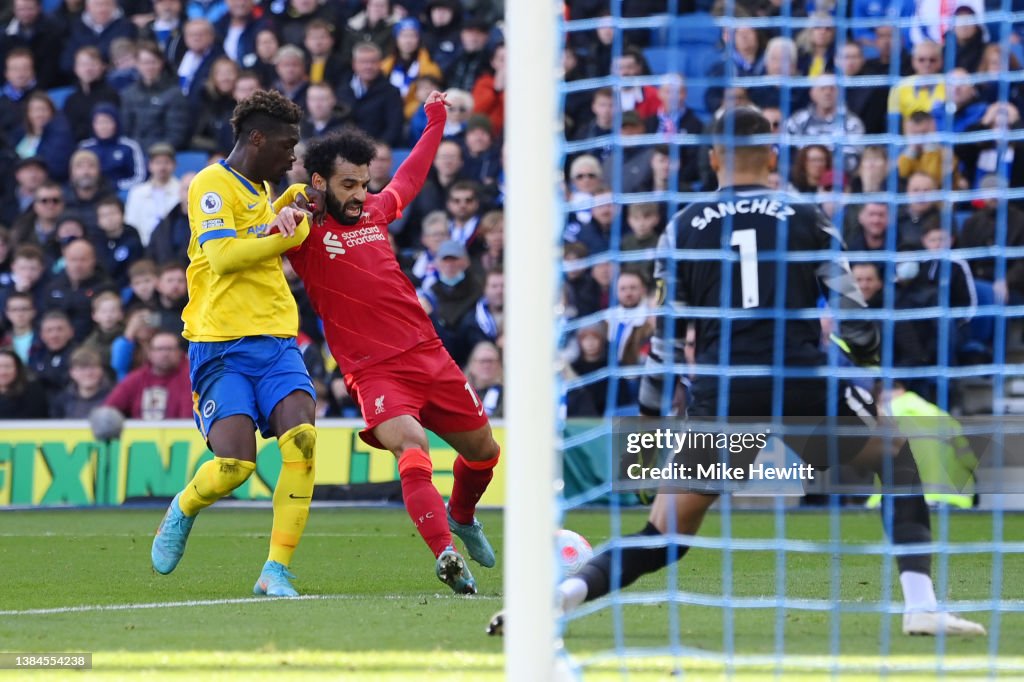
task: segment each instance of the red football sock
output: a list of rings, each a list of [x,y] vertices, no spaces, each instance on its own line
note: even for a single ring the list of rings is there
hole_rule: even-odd
[[[500,457],[500,453],[493,458],[485,461],[470,461],[458,455],[453,467],[454,483],[448,506],[452,518],[457,522],[464,525],[472,523],[476,506],[480,498],[486,490],[493,477],[493,471]]]
[[[423,450],[415,448],[404,451],[399,460],[399,472],[405,506],[416,528],[437,558],[452,542],[446,516],[443,498],[434,486],[432,480],[432,465],[429,455]]]

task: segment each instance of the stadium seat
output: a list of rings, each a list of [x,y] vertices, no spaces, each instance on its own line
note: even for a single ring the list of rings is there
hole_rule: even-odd
[[[644,55],[652,74],[662,74],[671,72],[678,73],[685,73],[687,53],[683,49],[674,47],[652,47],[644,50]]]
[[[686,48],[687,54],[685,64],[686,68],[684,74],[690,78],[701,78],[706,77],[708,72],[713,65],[722,59],[722,52],[713,46],[703,45],[694,45]]]
[[[189,172],[198,172],[207,166],[208,154],[204,152],[194,151],[181,151],[176,154],[176,175],[180,176]]]
[[[392,176],[401,164],[409,155],[412,149],[404,148],[397,148],[392,150]]]
[[[702,45],[716,46],[721,38],[721,29],[715,25],[712,15],[708,13],[697,12],[675,18],[673,26],[669,33],[669,39],[675,38],[676,44],[683,46]]]
[[[70,86],[65,86],[48,90],[47,93],[57,109],[62,111],[66,101],[70,94],[74,91],[74,87]]]

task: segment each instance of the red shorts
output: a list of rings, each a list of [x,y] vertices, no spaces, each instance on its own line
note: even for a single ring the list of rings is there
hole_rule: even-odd
[[[372,432],[375,427],[390,419],[405,415],[413,416],[426,428],[438,434],[472,431],[487,426],[488,420],[481,402],[465,376],[439,340],[422,344],[382,362],[346,375],[344,379],[349,393],[360,406],[367,427],[359,436],[372,447],[383,448]]]

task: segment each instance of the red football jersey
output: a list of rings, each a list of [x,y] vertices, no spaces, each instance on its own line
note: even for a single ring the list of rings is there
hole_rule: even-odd
[[[327,343],[343,373],[349,373],[383,361],[426,341],[438,339],[432,323],[420,305],[413,285],[401,270],[387,237],[387,225],[396,218],[397,201],[390,192],[368,196],[363,207],[363,216],[355,226],[343,226],[328,215],[322,227],[314,225],[301,247],[288,254],[292,266],[306,284],[306,290],[315,311],[323,322]]]

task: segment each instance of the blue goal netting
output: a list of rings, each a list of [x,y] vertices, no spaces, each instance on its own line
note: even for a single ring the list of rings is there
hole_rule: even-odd
[[[1024,9],[1009,0],[886,2],[660,1],[612,0],[610,4],[567,2],[563,24],[565,78],[558,82],[564,120],[563,304],[558,341],[564,361],[559,377],[565,430],[562,451],[567,484],[561,506],[570,528],[575,510],[599,505],[608,512],[612,592],[564,617],[566,651],[576,669],[679,675],[710,671],[720,675],[901,672],[958,676],[1024,671],[1024,601],[1014,579],[1024,576],[1024,458],[1018,445],[1024,429],[1024,104]],[[879,480],[840,463],[834,451],[822,455],[848,478],[843,485],[727,486],[699,534],[682,533],[671,515],[667,536],[637,536],[653,490],[622,485],[624,431],[685,430],[696,384],[717,386],[713,420],[730,414],[731,382],[764,378],[773,437],[758,456],[791,466],[800,454],[774,437],[802,427],[783,421],[794,381],[818,378],[835,397],[852,385],[883,413],[877,427],[893,438],[909,437],[932,514],[930,541],[908,547],[887,542],[893,495],[875,495]],[[742,235],[744,187],[719,191],[718,174],[741,170],[736,150],[753,145],[771,150],[765,193],[783,206],[809,203],[829,219],[832,239],[818,249],[791,249],[790,222],[780,218],[776,246],[759,249]],[[987,635],[962,642],[941,633],[932,639],[910,639],[900,631],[905,604],[895,557],[929,551],[937,608],[984,624]],[[666,541],[691,548],[683,559],[621,591],[621,551],[630,546],[665,547]],[[864,306],[844,306],[842,291],[791,292],[800,263],[845,266]],[[719,207],[700,217],[722,223],[720,243],[706,248],[681,248],[672,217],[696,201]],[[678,266],[683,263],[720,263],[720,276],[707,281],[716,304],[693,307],[679,293]],[[771,131],[752,136],[712,132],[717,115],[740,106],[756,107],[768,121]],[[820,363],[789,363],[786,348],[796,323],[820,324]],[[843,325],[852,320],[873,320],[881,336],[877,357],[859,358],[844,340]],[[760,360],[737,362],[733,341],[752,320],[772,326]],[[821,416],[841,430],[838,398]],[[710,320],[717,336],[713,355],[705,350]],[[771,288],[757,287],[758,271],[773,276]],[[908,425],[921,418],[926,435]]]

